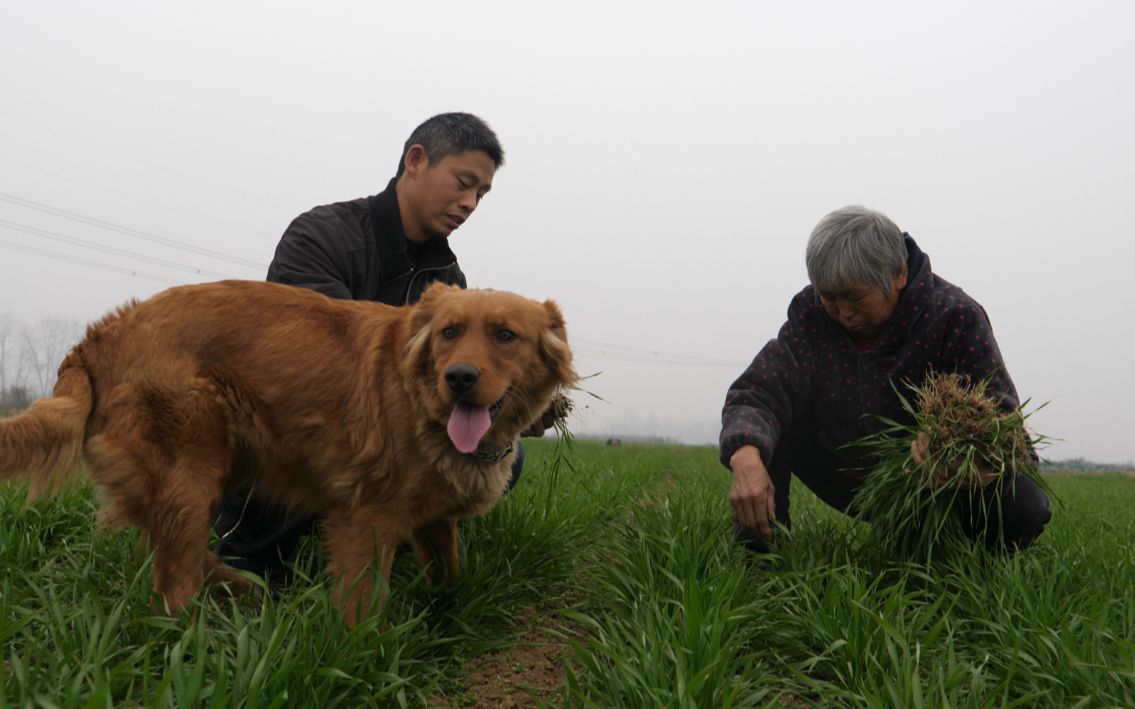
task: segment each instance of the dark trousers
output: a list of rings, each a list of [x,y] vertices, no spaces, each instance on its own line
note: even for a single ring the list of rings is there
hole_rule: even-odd
[[[824,502],[835,509],[846,513],[859,486],[864,482],[863,478],[846,469],[847,463],[825,449],[820,443],[814,427],[806,424],[797,424],[783,437],[768,469],[774,485],[777,521],[786,528],[791,529],[790,485],[793,474]],[[972,493],[961,500],[960,512],[963,528],[970,539],[981,539],[1002,544],[1011,549],[1025,548],[1040,535],[1051,516],[1048,496],[1034,481],[1022,475]],[[738,540],[753,551],[766,552],[770,549],[765,540],[753,532],[734,524],[734,533]],[[990,503],[994,494],[1000,497],[1000,505]]]
[[[318,518],[310,515],[287,513],[277,506],[244,490],[224,495],[221,501],[214,529],[221,539],[216,550],[217,554],[229,564],[239,569],[250,571],[263,576],[269,572],[282,570],[286,562],[293,557],[302,539],[313,532]],[[512,467],[512,476],[506,491],[511,489],[520,478],[525,456],[524,447],[518,443],[517,454]]]

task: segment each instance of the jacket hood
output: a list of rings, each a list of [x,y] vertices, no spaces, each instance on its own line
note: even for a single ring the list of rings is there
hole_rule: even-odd
[[[907,284],[901,294],[895,309],[884,330],[884,340],[894,330],[896,334],[909,332],[914,323],[930,305],[934,283],[929,256],[923,252],[909,234],[904,233],[903,237],[907,252]]]

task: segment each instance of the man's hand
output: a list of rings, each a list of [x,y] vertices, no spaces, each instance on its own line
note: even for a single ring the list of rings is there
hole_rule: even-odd
[[[521,433],[522,436],[529,437],[542,437],[547,429],[554,425],[555,417],[554,407],[549,407],[541,416],[538,420],[533,423],[530,427]]]
[[[960,461],[953,461],[949,464],[938,464],[931,472],[924,483],[925,488],[939,488],[959,484],[970,489],[984,488],[996,479],[997,475],[994,471],[979,465],[978,470],[978,479],[974,480],[968,476],[966,480],[959,480]],[[926,431],[921,431],[911,443],[911,458],[916,465],[920,465],[929,458],[929,436]]]
[[[730,463],[733,473],[733,480],[730,492],[730,501],[733,518],[741,525],[760,534],[767,541],[771,541],[773,537],[772,523],[776,518],[775,511],[775,487],[756,447],[750,445],[739,448],[731,457]]]

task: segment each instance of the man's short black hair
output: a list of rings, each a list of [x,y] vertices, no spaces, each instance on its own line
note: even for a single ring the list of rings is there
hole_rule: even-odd
[[[419,144],[424,147],[432,166],[447,156],[461,153],[471,150],[479,150],[485,152],[494,163],[496,169],[504,163],[504,153],[496,135],[483,120],[472,114],[460,112],[437,114],[418,126],[407,140],[395,175],[400,177],[404,170],[406,153],[412,145]]]

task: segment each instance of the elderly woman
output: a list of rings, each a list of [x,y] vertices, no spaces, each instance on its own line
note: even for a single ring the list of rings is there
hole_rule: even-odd
[[[791,526],[789,490],[792,473],[828,505],[846,512],[869,463],[842,446],[879,430],[878,415],[909,423],[892,385],[921,384],[930,371],[962,373],[975,382],[988,381],[987,392],[1007,412],[1020,406],[984,309],[963,291],[932,272],[929,257],[885,215],[860,207],[846,207],[825,216],[814,229],[805,252],[810,283],[789,304],[787,322],[728,390],[724,407],[719,457],[734,475],[730,495],[736,537],[753,550],[766,551],[773,536],[773,521]],[[1014,484],[974,491],[971,509],[962,511],[969,536],[1022,549],[1039,535],[1051,516],[1047,495],[1023,475]],[[976,495],[1001,495],[1000,514],[979,515]]]

